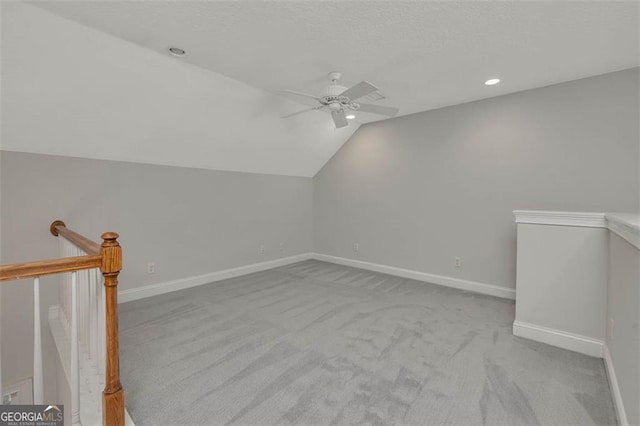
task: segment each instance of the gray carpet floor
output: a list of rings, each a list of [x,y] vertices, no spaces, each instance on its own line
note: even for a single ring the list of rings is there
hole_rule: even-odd
[[[358,269],[311,260],[284,267],[128,303],[120,306],[121,372],[129,412],[137,425],[301,424],[530,425],[613,425],[616,421],[603,361],[513,336],[514,302]]]

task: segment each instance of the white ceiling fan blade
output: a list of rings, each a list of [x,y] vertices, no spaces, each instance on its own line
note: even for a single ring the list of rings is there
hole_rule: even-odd
[[[286,89],[279,91],[287,94],[291,94],[312,99],[319,100],[319,99],[317,96],[301,92]]]
[[[346,118],[344,110],[340,110],[336,111],[332,111],[331,114],[336,128],[340,128],[348,126],[348,122]]]
[[[316,110],[318,110],[324,107],[325,106],[319,106],[302,110],[280,117],[283,118],[287,118],[300,114],[311,111]]]
[[[378,91],[378,88],[372,84],[366,81],[363,81],[359,83],[343,92],[340,96],[346,96],[352,101],[367,95],[376,91]]]
[[[358,111],[366,112],[389,116],[394,116],[398,114],[399,110],[398,108],[378,105],[370,104],[366,104],[358,103],[359,105]]]

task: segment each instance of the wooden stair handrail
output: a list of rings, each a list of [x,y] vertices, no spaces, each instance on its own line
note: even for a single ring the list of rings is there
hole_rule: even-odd
[[[100,245],[81,235],[67,228],[63,221],[57,220],[50,225],[50,232],[55,236],[61,236],[83,250],[87,255],[81,256],[14,264],[0,266],[0,282],[96,268],[100,268],[104,279],[105,299],[106,353],[105,378],[105,387],[103,391],[103,425],[112,426],[124,426],[125,420],[125,398],[119,375],[119,350],[118,337],[117,294],[118,276],[122,268],[122,250],[117,240],[119,234],[112,232],[102,234],[103,243]]]
[[[72,257],[23,263],[4,265],[0,266],[0,282],[7,281],[11,281],[20,279],[37,277],[47,275],[95,268],[99,268],[102,263],[102,255]]]
[[[89,255],[100,255],[100,245],[85,237],[67,228],[64,222],[56,219],[50,226],[50,232],[55,236],[62,236],[66,239],[74,244]]]

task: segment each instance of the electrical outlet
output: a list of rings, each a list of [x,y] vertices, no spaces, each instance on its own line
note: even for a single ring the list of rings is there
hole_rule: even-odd
[[[359,250],[359,245],[358,243],[354,243],[353,246],[353,250],[354,252],[358,252]]]
[[[614,340],[615,322],[614,318],[610,318],[609,321],[609,337],[612,342]]]
[[[282,241],[279,245],[279,250],[281,253],[284,252],[284,244]]]
[[[266,249],[265,250],[265,245],[260,245],[259,252],[260,250],[260,254],[264,254]]]
[[[461,268],[462,262],[460,257],[455,257],[454,260],[454,264],[456,268]]]
[[[147,273],[150,274],[154,274],[155,272],[155,262],[151,262],[147,264]]]

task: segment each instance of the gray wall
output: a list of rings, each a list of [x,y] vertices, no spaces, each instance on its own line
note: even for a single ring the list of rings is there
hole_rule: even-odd
[[[56,257],[58,241],[47,231],[52,219],[62,219],[71,228],[98,242],[101,232],[112,230],[119,233],[124,255],[124,269],[120,276],[121,290],[177,279],[308,252],[312,249],[312,180],[307,178],[216,171],[19,153],[3,151],[0,157],[0,188],[2,201],[0,219],[2,264]],[[6,385],[31,375],[31,364],[32,342],[23,336],[32,336],[32,287],[28,282],[3,284],[2,303],[2,344],[3,380]],[[42,306],[55,303],[55,291],[43,283],[44,293]],[[147,275],[147,262],[156,262],[156,274]],[[265,244],[266,252],[260,255],[260,244]],[[282,241],[285,250],[279,252]]]
[[[57,217],[78,231],[97,240],[103,230],[115,230],[122,235],[126,266],[121,276],[122,290],[311,251],[314,240],[314,251],[509,287],[514,285],[516,232],[512,209],[638,211],[638,106],[639,72],[635,69],[366,125],[355,134],[314,179],[225,172],[4,152],[0,157],[0,207],[1,264],[56,256],[56,239],[49,235],[47,225]],[[3,383],[10,383],[31,375],[31,339],[32,321],[30,285],[3,284],[2,308]],[[54,287],[44,285],[43,307],[56,302]],[[146,263],[155,261],[157,274],[146,274]],[[462,268],[454,269],[453,256],[462,257]],[[352,252],[354,242],[360,243],[360,252]],[[51,349],[49,335],[45,335],[45,348]],[[259,253],[260,244],[267,246],[265,255]],[[47,374],[55,374],[55,368],[44,367]],[[279,253],[279,242],[285,242],[284,252]]]
[[[314,178],[314,252],[356,259],[507,287],[515,286],[516,229],[512,209],[529,209],[577,211],[636,211],[638,206],[639,68],[624,71],[364,125]],[[462,268],[454,268],[455,256],[462,257]],[[360,252],[352,251],[357,241]]]

